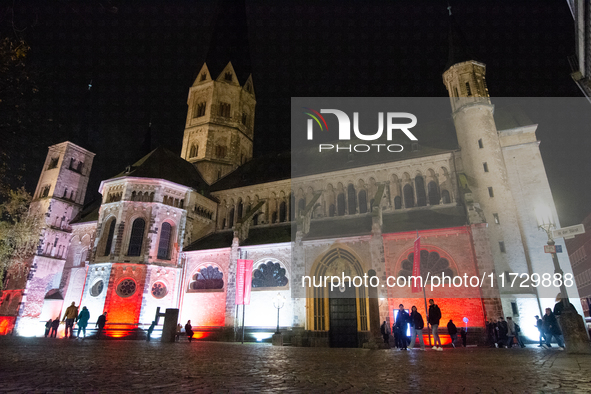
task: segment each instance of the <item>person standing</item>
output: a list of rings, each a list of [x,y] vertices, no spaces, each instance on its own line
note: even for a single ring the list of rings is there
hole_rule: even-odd
[[[86,334],[86,329],[90,315],[88,310],[86,306],[85,305],[82,309],[82,310],[78,316],[77,316],[76,320],[78,327],[77,338],[79,338],[80,332],[82,329],[84,337],[82,338],[85,338]]]
[[[543,347],[543,343],[545,343],[545,337],[544,330],[543,321],[544,320],[540,319],[539,315],[537,315],[535,316],[536,322],[536,326],[539,332],[539,343],[538,347]]]
[[[429,299],[429,303],[428,322],[431,326],[434,343],[433,349],[435,350],[442,351],[441,341],[438,334],[438,330],[439,324],[441,317],[441,311],[439,307],[435,304],[433,299]]]
[[[67,308],[62,321],[66,320],[65,321],[66,323],[66,327],[65,336],[67,339],[68,335],[68,330],[69,332],[69,338],[74,338],[73,333],[73,328],[75,319],[78,317],[78,307],[75,306],[75,302],[72,302],[70,306]]]
[[[56,338],[58,329],[60,324],[60,321],[59,316],[51,322],[51,330],[50,337],[55,338]]]
[[[407,350],[407,342],[406,331],[407,331],[410,318],[408,313],[404,309],[403,304],[399,304],[399,311],[396,320],[395,325],[397,333],[398,342],[397,346],[398,346],[400,350]]]
[[[384,321],[381,326],[380,328],[382,336],[383,336],[383,340],[385,344],[389,344],[389,339],[390,335],[389,331],[389,327],[386,321]]]
[[[564,350],[564,345],[563,336],[557,320],[554,314],[550,308],[546,308],[545,311],[546,312],[543,318],[543,322],[544,326],[546,341],[545,345],[542,346],[547,349],[547,348],[551,347],[551,341],[553,336],[556,338],[558,345],[561,350]]]
[[[410,349],[414,348],[414,346],[416,339],[417,334],[421,348],[421,350],[425,351],[425,346],[423,336],[424,321],[421,314],[418,311],[416,306],[412,306],[411,311],[410,318],[411,330],[411,334]]]
[[[520,335],[521,331],[520,326],[517,324],[519,323],[514,322],[515,328],[515,336],[517,343],[521,348],[525,348],[526,347],[522,340]]]
[[[506,321],[507,327],[507,339],[508,337],[506,344],[507,344],[507,348],[511,348],[513,344],[514,339],[516,335],[516,331],[514,321],[513,323],[512,317],[508,316]]]
[[[495,324],[492,319],[490,317],[488,322],[486,322],[487,341],[489,345],[489,347],[493,348],[496,347],[495,332]]]
[[[188,338],[189,342],[191,342],[193,337],[194,333],[192,330],[191,322],[189,319],[185,326],[185,331]]]
[[[461,336],[463,348],[467,346],[467,331],[465,327],[462,327],[461,330],[460,334]]]
[[[45,335],[43,336],[47,337],[49,335],[52,324],[52,319],[50,319],[46,322],[45,327]]]
[[[146,340],[148,342],[150,342],[151,338],[151,335],[154,330],[154,329],[156,325],[156,321],[152,321],[152,322],[147,331],[147,335]]]
[[[504,321],[504,319],[501,315],[497,324],[498,332],[498,342],[499,348],[501,348],[507,345],[508,335],[507,337],[508,329],[508,325],[506,321]]]
[[[106,321],[107,312],[104,312],[103,314],[99,316],[95,325],[98,329],[97,330],[96,339],[100,339],[101,335],[102,332],[105,326],[107,319]]]
[[[176,330],[175,341],[178,342],[179,342],[180,338],[180,336],[182,333],[182,326],[179,322],[179,324],[177,324]]]
[[[457,340],[457,328],[453,322],[454,321],[450,319],[448,323],[447,324],[448,333],[449,333],[451,339],[451,343],[454,348],[455,348],[455,343]]]

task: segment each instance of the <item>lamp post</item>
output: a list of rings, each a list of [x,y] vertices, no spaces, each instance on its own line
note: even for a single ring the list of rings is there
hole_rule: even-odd
[[[284,306],[285,302],[285,297],[279,293],[273,298],[273,304],[276,309],[277,309],[277,328],[275,334],[280,334],[279,325],[279,317],[280,309]]]
[[[547,206],[540,206],[536,208],[536,213],[538,224],[538,228],[544,230],[548,237],[547,244],[553,252],[551,252],[555,274],[559,274],[561,281],[560,291],[561,295],[561,299],[564,309],[568,309],[570,305],[566,288],[564,284],[564,275],[559,263],[558,258],[556,253],[555,242],[553,238],[552,232],[555,228],[555,224],[553,220],[552,214]]]
[[[555,273],[560,275],[561,281],[560,289],[562,305],[562,311],[558,317],[559,323],[565,340],[567,353],[572,353],[587,354],[591,353],[591,348],[589,345],[589,337],[582,318],[574,308],[571,308],[566,288],[564,284],[564,276],[557,257],[552,231],[555,227],[553,216],[549,208],[544,206],[536,207],[536,213],[538,224],[538,228],[544,230],[548,237],[547,245],[550,247]]]

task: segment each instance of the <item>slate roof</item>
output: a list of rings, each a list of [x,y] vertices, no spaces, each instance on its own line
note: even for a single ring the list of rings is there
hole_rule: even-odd
[[[394,211],[383,216],[383,222],[382,233],[393,233],[411,231],[463,226],[467,224],[468,220],[464,206],[458,205],[456,206],[430,208],[428,207]]]
[[[97,221],[99,217],[99,212],[101,201],[99,200],[95,200],[83,208],[78,214],[69,224],[77,224]]]
[[[292,234],[295,235],[295,227],[292,232],[293,223],[284,223],[279,225],[251,226],[249,230],[249,237],[240,246],[247,246],[276,243],[289,242],[292,240]],[[190,251],[214,249],[230,247],[233,240],[233,230],[224,230],[213,233],[195,241],[182,250],[185,251]]]
[[[231,247],[233,239],[233,230],[223,230],[210,234],[195,241],[183,249],[183,251],[192,251],[212,249],[217,249]]]
[[[133,177],[160,179],[166,180],[192,188],[206,196],[209,196],[209,186],[203,179],[195,167],[190,163],[183,159],[178,155],[165,148],[158,147],[135,163],[130,167],[130,171],[124,171],[111,178],[112,179],[126,176]]]

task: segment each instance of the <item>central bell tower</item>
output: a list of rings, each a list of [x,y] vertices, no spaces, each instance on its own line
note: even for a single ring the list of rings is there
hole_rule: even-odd
[[[255,110],[256,102],[251,72],[245,5],[243,1],[239,2],[230,1],[227,5],[222,1],[206,59],[189,91],[187,102],[188,109],[184,133],[181,157],[194,164],[205,181],[212,184],[252,158]]]

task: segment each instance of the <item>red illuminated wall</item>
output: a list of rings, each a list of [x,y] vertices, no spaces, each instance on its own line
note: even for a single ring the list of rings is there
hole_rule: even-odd
[[[105,309],[108,313],[107,318],[107,328],[133,328],[126,325],[135,325],[138,323],[141,310],[142,300],[146,275],[146,266],[137,264],[113,264],[110,277],[108,290],[105,301]],[[125,279],[133,279],[136,284],[135,293],[128,297],[122,297],[117,294],[116,290],[118,285]]]
[[[455,227],[443,229],[421,231],[421,248],[430,251],[436,251],[440,256],[449,260],[451,268],[460,276],[465,275],[482,277],[477,267],[469,227]],[[442,311],[441,328],[445,328],[451,318],[458,328],[464,326],[462,319],[466,316],[469,320],[468,327],[485,327],[485,315],[480,287],[463,286],[457,287],[451,286],[432,288],[427,284],[425,293],[427,300],[433,298]],[[411,253],[416,236],[416,232],[409,232],[405,233],[384,234],[384,250],[386,262],[386,275],[396,277],[400,273],[402,261]],[[425,303],[422,291],[413,294],[410,287],[387,287],[388,303],[388,315],[393,322],[393,309],[397,309],[401,302],[408,310],[415,304],[426,322]]]
[[[15,322],[16,318],[15,316],[0,316],[0,335],[6,335],[11,333],[14,327]]]
[[[226,298],[225,291],[219,292],[193,293],[185,293],[183,301],[181,323],[184,325],[190,319],[193,326],[213,327],[211,326],[223,327],[225,324],[225,318]]]

